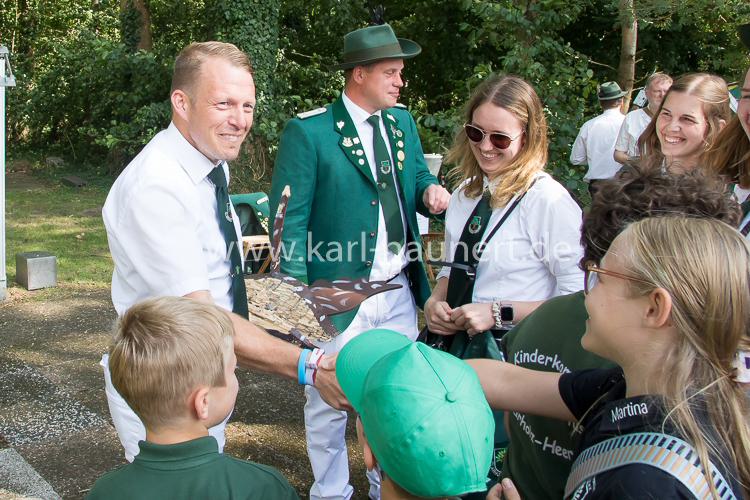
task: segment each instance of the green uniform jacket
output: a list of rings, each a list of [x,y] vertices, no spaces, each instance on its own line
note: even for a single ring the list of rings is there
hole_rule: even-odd
[[[294,118],[288,122],[282,135],[275,165],[270,198],[272,220],[284,187],[289,184],[291,191],[282,238],[281,271],[308,284],[320,279],[368,278],[374,260],[379,210],[378,190],[355,127],[340,97],[323,112],[304,118]],[[406,268],[417,306],[422,307],[431,292],[421,259],[421,244],[416,219],[416,211],[429,215],[421,199],[427,187],[438,182],[428,171],[414,120],[406,110],[395,107],[382,111],[400,188],[400,196],[408,225],[407,238],[417,245],[406,250],[413,262]],[[350,324],[356,314],[356,310],[331,317],[334,324],[341,332]]]

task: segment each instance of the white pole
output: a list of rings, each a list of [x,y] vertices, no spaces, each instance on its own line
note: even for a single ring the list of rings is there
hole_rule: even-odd
[[[5,212],[5,188],[6,184],[5,175],[5,88],[4,81],[6,74],[5,62],[6,58],[0,55],[0,80],[4,80],[0,84],[0,300],[5,300],[7,287],[6,261]]]
[[[5,187],[6,183],[5,174],[5,88],[15,86],[15,81],[9,59],[10,54],[6,46],[0,45],[0,301],[6,298],[7,283],[6,266],[5,209]]]

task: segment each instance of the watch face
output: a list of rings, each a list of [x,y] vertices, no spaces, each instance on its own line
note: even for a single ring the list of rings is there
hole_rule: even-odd
[[[500,315],[501,321],[506,322],[512,322],[514,318],[514,314],[513,307],[511,306],[501,306],[500,309]]]

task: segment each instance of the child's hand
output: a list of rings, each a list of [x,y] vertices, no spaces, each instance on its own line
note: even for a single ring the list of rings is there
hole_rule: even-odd
[[[506,477],[502,482],[497,484],[489,490],[486,500],[522,500],[512,481]]]

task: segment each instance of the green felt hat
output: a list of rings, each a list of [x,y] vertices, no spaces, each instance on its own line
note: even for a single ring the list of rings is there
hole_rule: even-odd
[[[611,100],[620,98],[624,96],[627,92],[622,91],[618,83],[614,81],[609,81],[602,84],[598,87],[598,100]]]
[[[748,50],[750,50],[750,23],[746,24],[738,26],[738,33],[741,40]]]
[[[486,489],[486,477],[491,464],[494,442],[494,419],[476,374],[465,362],[447,353],[433,349],[422,343],[414,342],[392,330],[376,329],[363,332],[345,345],[338,355],[336,366],[337,377],[345,394],[360,417],[367,440],[382,470],[398,485],[413,495],[429,498],[460,495]]]
[[[408,59],[416,56],[421,52],[421,48],[417,43],[407,39],[397,38],[391,26],[387,24],[370,26],[350,32],[344,38],[344,46],[341,61],[334,69],[348,69],[356,66],[369,64],[380,60],[393,58],[400,59]]]

